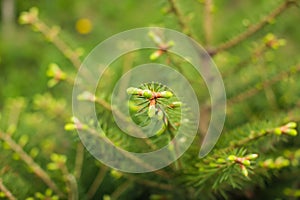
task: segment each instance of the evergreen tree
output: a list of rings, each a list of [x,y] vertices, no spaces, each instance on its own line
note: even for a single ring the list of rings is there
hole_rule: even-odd
[[[244,30],[234,36],[216,33],[222,29],[217,27],[217,17],[224,14],[221,8],[228,6],[224,3],[207,0],[191,2],[185,1],[168,0],[161,4],[165,17],[165,26],[179,30],[203,45],[208,54],[218,66],[226,87],[227,101],[226,120],[222,134],[213,149],[204,158],[199,158],[199,149],[208,129],[212,105],[205,83],[195,72],[191,65],[171,52],[178,44],[162,33],[154,31],[144,35],[157,49],[148,49],[128,53],[117,59],[103,73],[103,78],[99,83],[95,94],[86,87],[76,96],[76,100],[87,105],[95,105],[98,119],[73,115],[70,103],[75,76],[83,61],[79,51],[73,50],[61,36],[58,26],[50,26],[40,17],[38,8],[32,8],[19,16],[20,23],[29,25],[57,48],[75,69],[72,70],[57,63],[54,59],[47,69],[48,85],[51,90],[42,94],[37,94],[31,99],[20,97],[7,100],[1,111],[0,143],[1,151],[0,185],[1,199],[149,199],[153,200],[166,199],[260,199],[264,198],[295,199],[299,198],[299,165],[300,153],[297,129],[300,113],[299,107],[300,85],[298,81],[300,69],[299,59],[288,56],[298,54],[288,51],[289,40],[272,32],[272,27],[286,18],[280,14],[295,12],[299,16],[296,0],[287,0],[263,3],[267,9],[266,14],[261,18],[255,15],[252,20],[243,19]],[[121,83],[117,89],[124,93],[126,101],[123,107],[112,107],[112,92],[119,79],[134,66],[146,63],[166,64],[184,75],[195,91],[200,107],[200,118],[198,131],[187,151],[181,156],[177,155],[181,147],[177,142],[172,142],[180,128],[184,128],[186,138],[190,137],[196,124],[191,103],[181,101],[181,97],[173,88],[160,82],[152,81],[124,88]],[[106,148],[106,144],[97,145],[98,138],[107,138],[109,142],[119,148],[140,153],[157,150],[171,143],[168,150],[171,156],[180,158],[162,169],[152,170],[153,163],[147,163],[124,152],[126,158],[152,172],[142,173],[131,173],[115,170],[98,161],[87,151],[82,143],[83,137],[91,138],[88,144],[101,150],[107,158],[115,156]],[[130,118],[139,126],[145,127],[155,123],[154,129],[149,132],[154,135],[145,139],[138,139],[126,134],[117,124],[112,112],[121,120],[129,120],[123,114],[123,109],[129,109]],[[62,95],[60,91],[62,85],[69,89]],[[128,125],[127,130],[139,133]],[[84,135],[79,137],[77,131],[83,131]],[[214,13],[217,6],[220,10]]]

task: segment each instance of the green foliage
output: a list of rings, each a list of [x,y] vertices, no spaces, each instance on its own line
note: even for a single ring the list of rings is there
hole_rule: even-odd
[[[19,2],[16,8],[20,24],[29,25],[35,33],[22,26],[13,23],[14,30],[1,25],[0,63],[1,69],[0,86],[0,199],[154,199],[265,199],[299,199],[299,183],[300,143],[297,126],[300,120],[300,87],[299,81],[300,64],[299,55],[300,30],[297,25],[299,16],[298,0],[285,0],[256,2],[252,1],[231,1],[207,0],[191,1],[173,0],[154,2],[126,0],[121,3],[116,1],[90,2],[91,3],[67,1],[37,2],[33,1]],[[177,70],[186,77],[196,92],[200,105],[200,114],[199,131],[193,143],[180,159],[163,169],[143,174],[130,174],[111,169],[95,160],[85,149],[80,140],[76,130],[81,130],[107,138],[115,145],[130,151],[138,152],[142,149],[152,151],[166,145],[176,134],[179,126],[189,127],[188,121],[180,125],[180,113],[189,106],[184,105],[169,87],[155,82],[124,88],[130,97],[128,104],[131,117],[136,123],[142,126],[148,125],[154,119],[161,123],[160,129],[156,131],[153,137],[141,141],[124,134],[117,126],[111,115],[111,92],[119,78],[129,70],[145,61],[166,64]],[[210,100],[205,84],[188,63],[168,51],[177,44],[152,32],[147,35],[159,49],[145,50],[129,53],[120,57],[104,73],[105,88],[100,83],[95,95],[87,91],[78,96],[78,100],[95,104],[100,120],[96,122],[88,119],[81,121],[71,114],[71,92],[76,73],[84,57],[94,45],[112,34],[132,27],[154,25],[175,29],[185,33],[203,45],[218,67],[224,80],[227,96],[227,118],[223,132],[214,149],[203,159],[198,158],[199,148],[207,129],[210,117]],[[55,23],[62,27],[49,25]],[[77,44],[80,48],[71,48]],[[176,148],[170,150],[176,152]]]

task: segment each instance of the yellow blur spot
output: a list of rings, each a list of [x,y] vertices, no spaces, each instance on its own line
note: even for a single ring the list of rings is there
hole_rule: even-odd
[[[87,34],[91,32],[92,28],[92,24],[90,20],[86,18],[82,18],[78,20],[77,19],[76,26],[75,24],[77,32],[81,34]]]

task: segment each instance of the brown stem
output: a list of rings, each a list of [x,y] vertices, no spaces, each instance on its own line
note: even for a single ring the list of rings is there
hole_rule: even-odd
[[[0,177],[0,190],[4,193],[6,198],[10,200],[16,200],[16,197],[12,194],[10,190],[6,188],[6,187],[3,183],[2,179]]]
[[[77,180],[79,180],[81,175],[83,163],[84,157],[84,148],[81,142],[80,141],[77,145],[76,154],[75,164],[74,175],[75,176]]]
[[[175,0],[168,0],[168,1],[170,5],[171,6],[170,11],[173,12],[176,17],[177,17],[178,23],[180,26],[183,32],[187,34],[188,36],[192,36],[191,35],[188,24],[185,22],[187,21],[182,14],[178,8],[175,2]]]
[[[250,137],[250,136],[244,139],[237,141],[239,142],[234,143],[227,148],[229,149],[233,149],[238,147],[242,147],[250,143],[251,142],[256,140],[262,137],[271,133],[272,133],[272,130],[265,130],[267,131],[262,131],[258,133],[253,136]]]
[[[106,174],[108,168],[107,167],[103,165],[103,167],[101,168],[99,168],[99,170],[94,180],[87,193],[87,195],[88,199],[92,199],[97,191],[99,187],[103,181]]]
[[[203,24],[205,40],[207,46],[209,47],[210,43],[211,45],[212,37],[212,12],[213,0],[207,0],[203,3],[205,3],[204,14],[204,19]]]
[[[134,175],[128,174],[123,174],[125,177],[133,181],[143,185],[151,187],[156,188],[163,190],[170,190],[170,191],[174,190],[174,187],[172,185],[160,183],[158,182],[156,182],[149,180],[144,179],[135,177]]]
[[[112,109],[111,105],[104,100],[99,98],[96,98],[96,103],[97,103],[106,109],[106,110],[111,111],[112,111]]]
[[[27,153],[23,150],[21,146],[20,146],[12,139],[10,135],[6,133],[0,132],[0,139],[1,139],[7,143],[14,152],[18,154],[23,161],[28,165],[28,167],[32,169],[33,173],[39,177],[44,183],[61,197],[65,197],[65,196],[60,190],[49,176]]]
[[[237,45],[251,36],[268,24],[271,21],[282,13],[288,8],[292,5],[293,5],[297,4],[295,0],[285,0],[284,2],[277,7],[272,11],[271,11],[269,15],[265,16],[262,20],[255,24],[248,27],[248,29],[244,32],[221,44],[217,47],[209,51],[210,55],[214,55],[220,52],[231,48]]]
[[[111,199],[113,200],[117,200],[132,184],[132,182],[130,181],[126,182],[125,182],[118,187],[111,195]]]

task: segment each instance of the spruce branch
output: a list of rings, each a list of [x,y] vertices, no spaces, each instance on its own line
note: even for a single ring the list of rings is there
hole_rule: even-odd
[[[85,91],[77,97],[79,99],[77,100],[93,102],[98,104],[103,107],[108,111],[113,112],[117,115],[120,120],[121,120],[129,126],[129,130],[134,130],[136,134],[137,134],[142,137],[145,138],[145,136],[143,132],[138,130],[133,126],[131,124],[129,119],[121,112],[120,112],[118,108],[114,108],[108,103],[104,100],[97,97],[91,93],[87,91]],[[152,149],[156,149],[157,147],[157,146],[147,139],[144,139],[143,142],[145,142],[147,146],[148,146]]]
[[[202,193],[216,193],[222,194],[223,190],[226,190],[226,187],[242,188],[242,183],[250,180],[248,174],[252,171],[252,166],[255,162],[251,160],[255,160],[258,154],[251,154],[245,155],[246,151],[242,149],[230,155],[224,155],[215,159],[209,158],[208,163],[204,162],[200,162],[196,164],[197,168],[195,172],[191,173],[192,171],[186,172],[187,185],[193,186],[196,190],[196,196],[198,196]]]
[[[0,179],[0,191],[2,191],[7,199],[11,200],[15,200],[17,199],[12,193],[4,184],[1,178]]]
[[[239,148],[244,147],[261,138],[272,134],[280,136],[281,135],[285,135],[296,136],[297,134],[297,129],[296,131],[297,124],[294,122],[290,122],[286,124],[278,127],[268,129],[259,131],[260,132],[251,132],[249,136],[243,139],[231,142],[229,146],[225,148],[219,150],[220,152],[227,153],[237,148]],[[218,153],[214,154],[217,155],[217,154]]]
[[[284,2],[277,7],[266,16],[260,21],[259,22],[248,27],[248,29],[244,32],[223,43],[216,47],[209,50],[209,55],[214,55],[222,51],[224,51],[233,47],[239,44],[260,30],[277,17],[281,14],[291,6],[293,5],[297,5],[297,4],[296,0],[285,0]]]
[[[184,171],[187,177],[186,176],[187,185],[191,185],[196,188],[198,192],[204,192],[204,190],[210,190],[217,191],[221,194],[223,189],[229,186],[236,188],[242,188],[245,182],[251,181],[248,175],[250,171],[252,174],[267,173],[264,169],[261,173],[259,170],[254,171],[258,166],[266,168],[272,164],[272,160],[257,164],[253,161],[259,156],[256,152],[247,152],[250,148],[247,147],[260,139],[269,135],[286,135],[293,136],[297,135],[296,124],[295,122],[290,122],[284,125],[259,131],[253,131],[243,139],[233,141],[227,146],[223,148],[217,148],[212,155],[202,160],[197,161],[194,165],[196,169]],[[283,163],[282,159],[277,161],[278,166],[285,163]],[[236,174],[235,171],[244,174],[242,177]],[[213,188],[207,188],[209,184]]]
[[[31,156],[26,153],[21,146],[14,141],[9,134],[5,133],[0,131],[0,139],[1,139],[6,142],[13,151],[19,155],[21,159],[25,162],[30,169],[32,169],[33,173],[38,177],[50,188],[55,192],[61,197],[65,197],[65,196],[46,172],[33,160]]]
[[[167,51],[174,46],[174,41],[170,40],[171,41],[165,41],[167,40],[163,37],[163,33],[154,29],[154,30],[149,32],[148,35],[153,42],[154,42],[158,49],[151,54],[149,58],[153,61],[154,60],[158,59],[161,56],[169,52]]]
[[[105,136],[101,134],[95,129],[91,127],[90,127],[86,124],[84,124],[77,119],[74,119],[74,124],[67,124],[65,127],[65,129],[70,131],[73,130],[82,130],[86,131],[93,136],[97,138],[99,138],[111,146],[115,146],[112,141],[107,138]],[[152,168],[151,164],[145,163],[137,157],[131,154],[132,153],[127,153],[127,151],[118,151],[126,157],[131,160],[135,163],[141,166],[146,169],[152,170],[153,172],[153,166]],[[169,178],[170,176],[168,173],[162,170],[155,170],[154,173],[166,178]]]
[[[53,153],[50,158],[51,158],[52,163],[51,161],[47,166],[49,170],[57,170],[59,169],[62,175],[63,181],[65,182],[66,186],[66,190],[68,194],[68,200],[74,200],[78,199],[78,194],[77,183],[76,179],[74,175],[70,173],[66,165],[67,159],[68,158],[64,155]]]
[[[46,23],[39,18],[38,13],[38,9],[34,7],[29,10],[29,12],[24,12],[20,15],[19,22],[22,24],[26,24],[31,25],[33,29],[43,34],[45,38],[57,47],[57,48],[65,57],[69,59],[69,60],[73,65],[76,69],[79,69],[81,65],[81,61],[80,61],[78,52],[72,50],[66,42],[58,36],[60,30],[59,27],[53,26],[54,27],[49,27]]]
[[[259,56],[263,55],[264,51],[265,53],[267,49],[266,45],[262,44],[264,45],[260,45],[253,49],[249,56],[248,56],[244,59],[240,61],[234,66],[233,66],[228,70],[223,73],[222,74],[223,79],[228,78],[234,74],[240,72],[238,71],[244,68],[244,67],[249,65],[252,64],[253,59],[257,59]]]
[[[137,157],[131,154],[126,152],[127,151],[120,151],[124,156],[132,160],[134,163],[138,164],[146,169],[148,169],[152,171],[153,171],[153,167],[149,164],[142,161]],[[166,172],[162,170],[156,170],[158,171],[154,171],[154,173],[167,178],[168,176],[169,178],[169,174]],[[99,135],[98,132],[93,129],[88,129],[90,133]],[[115,144],[112,144],[110,140],[109,142],[106,137],[101,138],[104,139],[107,143],[111,143],[111,145],[113,145]]]
[[[18,21],[22,24],[26,24],[31,25],[33,29],[38,31],[44,35],[44,37],[54,44],[57,48],[73,65],[76,69],[79,69],[82,63],[80,61],[78,52],[74,51],[65,41],[58,36],[59,30],[60,29],[55,26],[51,28],[39,18],[38,13],[38,9],[34,7],[27,12],[23,12],[20,16]],[[111,109],[109,105],[105,100],[99,98],[98,97],[97,102],[98,103],[108,110],[112,110]],[[68,78],[69,79],[66,79],[68,83],[73,84],[72,80]]]
[[[240,61],[234,66],[229,69],[229,70],[222,74],[223,79],[228,77],[236,73],[240,70],[247,66],[257,63],[258,59],[259,60],[265,59],[263,57],[263,55],[267,53],[269,49],[273,50],[277,50],[280,47],[285,45],[286,43],[286,41],[285,40],[281,38],[277,38],[274,34],[270,33],[268,33],[262,40],[262,42],[260,42],[252,49],[250,53],[247,57]]]
[[[290,76],[300,72],[300,65],[296,65],[295,67],[291,67],[289,70],[281,72],[274,76],[269,79],[264,80],[264,81],[257,86],[244,91],[241,93],[227,100],[227,104],[230,105],[236,104],[237,103],[242,102],[247,99],[255,95],[261,91],[262,90],[269,87],[278,82]]]
[[[173,93],[167,89],[167,87],[159,83],[144,83],[138,88],[131,87],[127,89],[127,94],[132,95],[131,98],[132,102],[137,105],[143,105],[136,112],[132,113],[133,117],[136,116],[141,116],[142,123],[137,121],[139,120],[135,120],[140,124],[143,124],[148,121],[155,117],[163,123],[162,127],[155,134],[159,136],[164,133],[168,133],[168,141],[172,143],[173,147],[172,153],[177,157],[178,153],[178,145],[175,141],[171,141],[172,137],[174,137],[176,131],[178,126],[180,122],[176,121],[176,116],[171,116],[172,111],[178,118],[180,114],[175,112],[178,112],[180,107],[182,106],[182,102],[176,101],[179,99],[172,99]],[[177,159],[175,165],[176,170],[182,169],[182,164],[180,160],[181,159]]]

